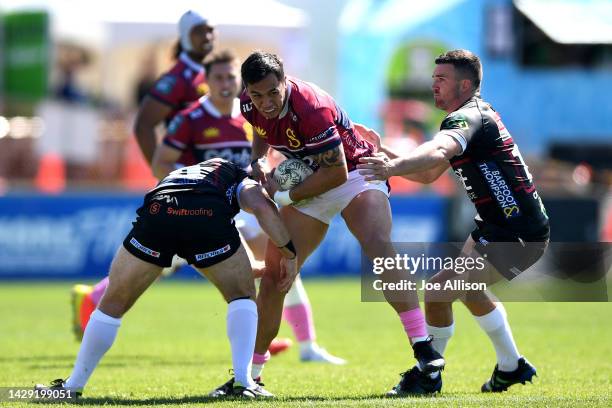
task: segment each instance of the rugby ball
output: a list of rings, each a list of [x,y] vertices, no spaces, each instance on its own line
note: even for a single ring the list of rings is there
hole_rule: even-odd
[[[274,179],[279,185],[279,191],[286,191],[296,186],[313,173],[312,169],[304,162],[298,159],[287,159],[278,165],[275,169],[273,175]]]

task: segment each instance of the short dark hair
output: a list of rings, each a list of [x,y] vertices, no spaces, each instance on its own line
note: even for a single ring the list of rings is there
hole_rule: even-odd
[[[262,80],[271,73],[274,74],[279,81],[283,80],[285,76],[284,74],[283,61],[275,54],[269,53],[257,50],[252,53],[243,63],[241,67],[241,75],[245,84],[253,84]]]
[[[452,64],[461,79],[466,79],[470,80],[476,93],[479,93],[482,79],[482,66],[479,57],[471,51],[463,49],[457,49],[446,52],[435,59],[435,65],[444,64]]]
[[[206,73],[210,72],[211,67],[216,64],[223,64],[227,63],[240,62],[237,56],[232,50],[226,49],[213,54],[205,60],[204,65]]]

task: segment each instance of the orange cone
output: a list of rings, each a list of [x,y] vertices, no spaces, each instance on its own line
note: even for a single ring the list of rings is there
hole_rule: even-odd
[[[86,327],[89,321],[91,315],[97,306],[93,301],[90,293],[89,295],[84,296],[82,300],[80,311],[80,316],[79,316],[81,324],[82,333],[84,333]]]
[[[153,176],[152,171],[142,154],[134,136],[128,138],[126,147],[122,172],[122,178],[124,186],[130,190],[138,190],[136,191],[148,190],[155,186],[158,180]]]
[[[59,154],[51,152],[45,154],[40,158],[38,170],[35,179],[35,186],[42,192],[52,194],[59,194],[66,188],[66,168],[64,160]]]

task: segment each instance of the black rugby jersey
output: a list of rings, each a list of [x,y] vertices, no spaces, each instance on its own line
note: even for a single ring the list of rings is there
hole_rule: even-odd
[[[456,175],[463,185],[468,196],[475,205],[478,213],[477,222],[481,220],[511,231],[524,238],[547,238],[549,233],[547,215],[532,178],[516,144],[511,135],[502,122],[500,116],[489,104],[478,97],[474,97],[463,104],[460,108],[446,116],[441,125],[440,130],[452,135],[461,145],[463,150],[461,154],[451,159],[450,163]]]
[[[159,182],[157,186],[147,194],[147,197],[161,193],[167,193],[183,191],[192,191],[196,193],[208,194],[225,198],[228,204],[236,214],[240,211],[239,205],[236,196],[236,191],[237,187],[248,175],[244,170],[237,165],[227,160],[219,158],[209,160],[205,161],[192,166],[185,167],[175,170]]]

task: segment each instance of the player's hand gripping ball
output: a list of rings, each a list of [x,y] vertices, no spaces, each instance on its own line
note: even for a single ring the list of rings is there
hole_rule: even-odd
[[[286,191],[296,186],[313,173],[312,169],[304,162],[298,159],[287,159],[275,168],[273,175],[274,179],[279,185],[279,191]]]

